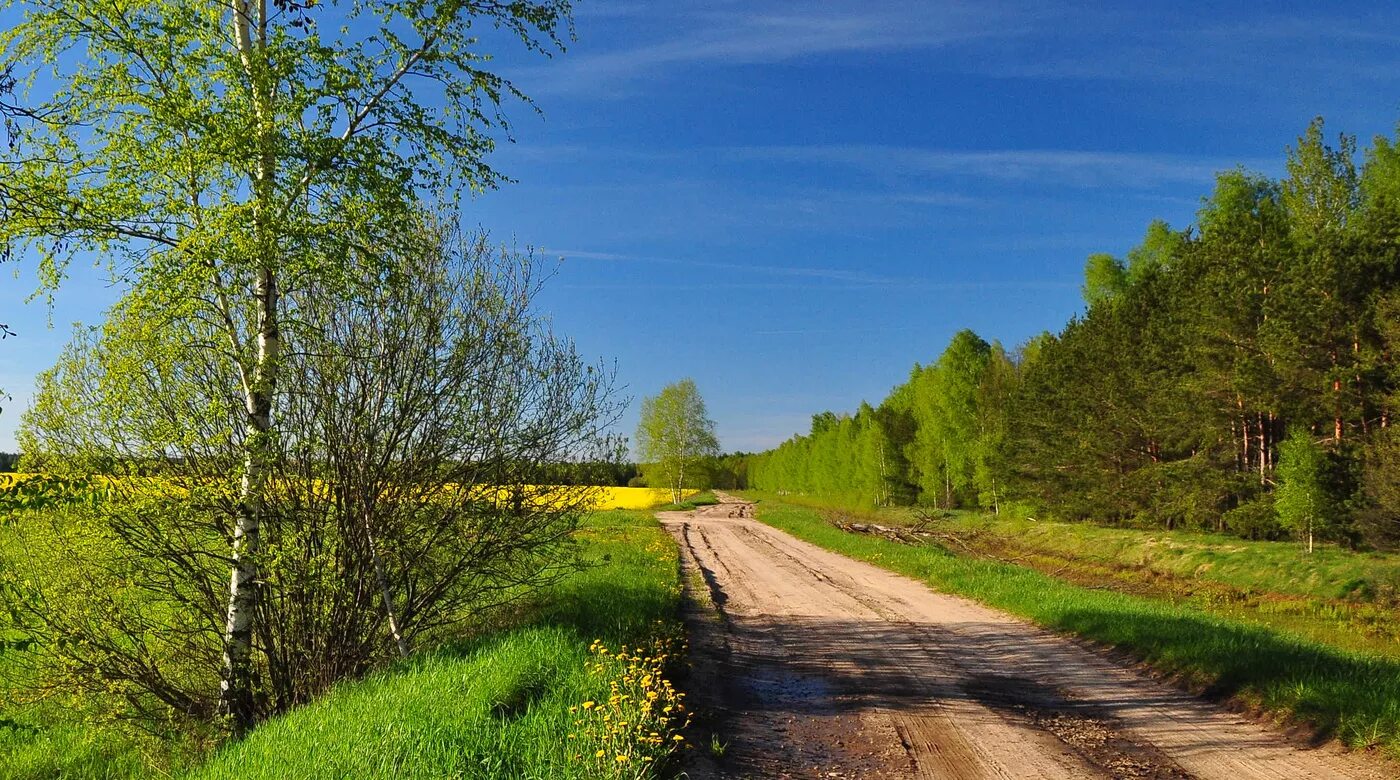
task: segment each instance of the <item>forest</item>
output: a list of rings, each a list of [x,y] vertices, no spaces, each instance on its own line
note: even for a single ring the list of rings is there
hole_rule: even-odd
[[[1400,343],[1400,145],[1380,136],[1364,151],[1345,133],[1330,143],[1320,117],[1288,148],[1284,178],[1276,179],[1239,168],[1219,173],[1192,226],[1180,230],[1154,220],[1139,245],[1121,257],[1094,253],[1086,261],[1083,286],[1085,309],[1055,333],[1043,332],[1013,350],[963,329],[932,364],[920,365],[876,407],[863,403],[854,414],[817,413],[808,432],[749,459],[748,474],[752,487],[869,506],[918,504],[1138,527],[1204,529],[1258,539],[1317,538],[1351,547],[1393,549],[1400,544],[1400,438],[1392,424],[1399,378],[1394,354]]]

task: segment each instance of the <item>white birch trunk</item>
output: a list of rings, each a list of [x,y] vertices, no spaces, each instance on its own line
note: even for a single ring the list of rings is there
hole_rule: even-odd
[[[254,231],[262,256],[252,290],[256,314],[256,356],[251,379],[245,386],[245,412],[244,467],[240,487],[239,508],[234,527],[229,597],[223,643],[223,676],[220,693],[221,709],[229,716],[235,738],[245,735],[256,722],[255,677],[252,653],[260,580],[258,565],[272,449],[272,408],[277,379],[281,344],[278,311],[278,292],[274,264],[275,242],[270,239],[266,221],[270,208],[275,162],[270,129],[270,90],[256,56],[266,37],[266,7],[261,1],[256,7],[251,0],[230,0],[234,41],[253,89],[258,125],[260,157],[253,193],[255,204]]]
[[[277,292],[273,271],[265,268],[259,271],[255,288],[258,318],[257,361],[245,400],[248,429],[244,446],[244,473],[241,481],[239,510],[234,531],[233,560],[224,644],[224,678],[221,684],[221,704],[231,718],[234,734],[240,736],[253,726],[256,716],[253,692],[252,637],[258,601],[259,574],[257,564],[262,523],[265,512],[272,430],[272,402],[281,341],[277,319]]]

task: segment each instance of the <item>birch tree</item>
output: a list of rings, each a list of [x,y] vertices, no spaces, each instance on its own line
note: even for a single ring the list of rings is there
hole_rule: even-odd
[[[570,568],[570,534],[599,491],[585,478],[550,487],[542,477],[616,456],[606,428],[617,417],[611,372],[580,359],[569,342],[549,332],[532,304],[544,274],[540,264],[450,228],[431,230],[423,252],[383,258],[354,257],[345,272],[364,292],[351,298],[313,284],[287,294],[284,361],[290,381],[280,393],[279,434],[268,465],[274,487],[262,528],[263,556],[252,659],[256,715],[284,712],[420,646],[454,638],[460,625]],[[235,474],[242,455],[241,418],[230,410],[226,354],[200,347],[219,332],[197,312],[173,317],[163,302],[137,290],[123,300],[100,330],[80,332],[57,366],[40,377],[38,393],[19,433],[29,466],[59,476],[110,475],[107,500],[66,504],[59,514],[27,513],[5,530],[19,541],[0,552],[0,608],[33,643],[34,684],[54,690],[105,691],[125,700],[123,716],[196,728],[215,719],[227,604],[227,545],[242,511]]]
[[[1278,482],[1274,501],[1280,524],[1305,543],[1308,554],[1313,553],[1316,534],[1328,526],[1327,512],[1329,503],[1326,486],[1326,453],[1306,428],[1295,426],[1280,446],[1280,460],[1276,470]]]
[[[657,396],[643,398],[637,436],[638,455],[671,491],[673,503],[680,503],[688,472],[693,476],[694,470],[704,459],[718,454],[719,446],[712,421],[708,416],[704,402],[693,379],[687,378],[665,386]]]
[[[519,94],[509,81],[486,69],[489,57],[478,44],[478,32],[505,33],[546,54],[559,45],[568,24],[569,0],[331,0],[142,0],[99,4],[83,0],[30,0],[5,4],[7,14],[24,15],[0,35],[0,110],[7,136],[0,159],[0,251],[36,257],[42,286],[52,292],[78,260],[97,255],[119,281],[140,286],[177,315],[199,309],[230,356],[242,455],[238,521],[233,531],[224,639],[223,706],[239,734],[255,721],[251,652],[262,562],[260,536],[268,501],[269,461],[278,437],[276,414],[283,377],[283,296],[313,279],[323,285],[341,285],[355,246],[388,246],[421,193],[492,189],[503,179],[485,159],[504,124],[501,101]]]

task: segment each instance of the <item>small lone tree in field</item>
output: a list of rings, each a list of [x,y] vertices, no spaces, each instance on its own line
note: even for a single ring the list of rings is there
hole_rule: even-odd
[[[1279,446],[1280,458],[1276,473],[1279,483],[1275,496],[1275,505],[1281,525],[1297,537],[1306,539],[1308,553],[1313,553],[1315,533],[1326,523],[1325,513],[1327,498],[1324,482],[1327,456],[1305,428],[1295,427]]]
[[[637,433],[639,455],[642,461],[651,464],[654,471],[672,491],[673,501],[679,504],[687,471],[704,459],[718,454],[719,448],[713,421],[708,418],[704,402],[693,379],[687,378],[666,386],[657,396],[644,398]]]

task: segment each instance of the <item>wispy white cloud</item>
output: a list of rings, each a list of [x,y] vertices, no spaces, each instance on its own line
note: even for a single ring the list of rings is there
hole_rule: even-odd
[[[645,2],[618,2],[614,0],[590,0],[578,5],[573,12],[574,18],[583,20],[602,19],[643,18],[653,12],[653,8]]]
[[[1396,81],[1396,48],[1400,46],[1400,15],[1379,4],[1363,17],[1352,11],[1332,13],[1323,5],[1311,16],[1277,14],[1264,7],[1243,10],[1220,22],[1185,7],[1098,3],[1052,4],[1007,0],[809,0],[800,4],[781,0],[713,1],[705,3],[611,3],[580,15],[582,46],[548,67],[528,69],[523,74],[532,94],[562,94],[590,97],[632,95],[643,85],[687,70],[800,62],[816,58],[918,50],[939,54],[926,64],[944,71],[1000,78],[1167,82],[1216,81],[1264,67],[1323,74],[1349,68],[1348,78]],[[589,23],[592,18],[633,23],[616,40],[600,34],[613,31]],[[1364,46],[1382,61],[1361,60],[1337,50]]]
[[[1037,181],[1075,186],[1146,185],[1209,181],[1218,171],[1235,166],[1239,161],[1154,153],[1041,149],[1019,150],[958,150],[870,145],[812,145],[804,146],[763,146],[732,148],[725,153],[736,160],[843,166],[888,174],[951,177],[993,180]],[[1268,165],[1270,161],[1244,161],[1245,166]]]
[[[1385,9],[1378,3],[1364,18],[1351,11],[1339,16],[1330,16],[1324,13],[1304,14],[1273,14],[1244,23],[1207,23],[1199,29],[1200,34],[1237,42],[1254,42],[1275,41],[1290,45],[1302,41],[1312,41],[1338,43],[1370,43],[1400,47],[1400,34],[1397,29],[1400,19],[1393,8]],[[1326,11],[1326,6],[1319,5],[1318,10]]]
[[[921,331],[923,327],[905,326],[894,326],[890,327],[864,328],[801,328],[779,329],[760,329],[751,331],[750,336],[796,336],[842,334],[870,334]]]
[[[571,145],[522,146],[517,153],[524,159],[555,164],[565,160],[605,160],[628,166],[627,171],[646,174],[650,182],[658,172],[670,177],[688,166],[701,165],[713,175],[713,166],[726,164],[749,169],[756,165],[821,167],[837,167],[864,172],[885,181],[910,179],[921,182],[943,179],[1034,182],[1075,187],[1098,187],[1109,185],[1152,187],[1167,184],[1210,182],[1217,172],[1238,166],[1267,170],[1279,164],[1275,158],[1245,159],[1169,153],[1107,150],[1033,149],[961,149],[865,144],[717,146],[677,149]],[[932,189],[925,187],[860,192],[848,189],[839,191],[808,189],[810,195],[873,199],[917,205],[974,206],[984,199],[955,188]]]
[[[1038,279],[980,281],[971,280],[949,281],[917,277],[885,275],[822,267],[785,266],[657,257],[645,257],[618,253],[567,249],[546,249],[547,254],[557,255],[565,260],[576,259],[684,267],[719,272],[703,282],[693,282],[682,285],[649,283],[570,284],[570,289],[733,289],[820,289],[809,282],[835,283],[848,290],[865,288],[886,291],[890,289],[971,293],[983,292],[999,294],[1015,290],[1043,290],[1068,288],[1076,285],[1065,281]],[[789,280],[784,282],[753,282],[751,277],[767,277]],[[758,332],[763,335],[795,334],[799,331],[770,330]]]
[[[908,280],[841,269],[816,267],[784,266],[656,257],[646,257],[607,252],[549,248],[547,253],[561,256],[566,261],[571,258],[688,267],[710,270],[782,277],[815,279],[859,285],[890,285],[903,283]]]
[[[1281,13],[1262,3],[1255,7],[1238,9],[1230,15],[1204,16],[1186,6],[1163,5],[1152,9],[1128,6],[1078,10],[1069,25],[1076,33],[1067,39],[1060,30],[1042,29],[1040,34],[1027,37],[1025,46],[1010,46],[950,65],[951,69],[993,77],[1050,80],[1231,83],[1250,91],[1275,85],[1292,90],[1299,74],[1336,75],[1342,88],[1356,81],[1400,81],[1400,12],[1381,3],[1363,11],[1320,4],[1313,13]],[[1260,72],[1272,77],[1260,80]]]
[[[635,81],[654,77],[674,69],[698,66],[740,66],[770,64],[838,54],[941,47],[968,41],[1011,38],[1035,30],[1043,17],[1059,15],[1053,10],[1031,11],[1002,2],[978,2],[914,0],[824,0],[799,4],[767,2],[688,4],[658,4],[649,8],[651,20],[644,32],[649,35],[661,31],[657,41],[592,53],[583,50],[525,76],[535,94],[558,93],[595,95],[627,92]]]

